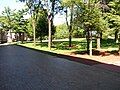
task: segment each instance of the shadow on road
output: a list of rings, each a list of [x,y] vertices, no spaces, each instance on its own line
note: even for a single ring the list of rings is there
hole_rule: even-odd
[[[95,61],[91,59],[89,59],[77,57],[72,56],[68,55],[58,54],[51,52],[40,50],[35,49],[27,47],[21,46],[20,47],[31,49],[42,53],[54,56],[61,58],[62,58],[72,61],[76,62],[87,65],[92,66],[94,66],[100,68],[106,69],[112,71],[119,72],[120,74],[120,67],[112,64],[100,63],[102,62]],[[18,44],[18,46],[19,46],[19,45]]]

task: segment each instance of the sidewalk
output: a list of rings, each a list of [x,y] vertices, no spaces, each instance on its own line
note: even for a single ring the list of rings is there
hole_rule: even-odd
[[[95,56],[83,55],[77,54],[75,55],[69,55],[71,56],[83,58],[92,60],[97,61],[102,63],[111,64],[118,66],[120,66],[120,56],[108,55],[110,56]]]
[[[2,43],[4,44],[0,44],[0,46],[10,45],[10,43]]]

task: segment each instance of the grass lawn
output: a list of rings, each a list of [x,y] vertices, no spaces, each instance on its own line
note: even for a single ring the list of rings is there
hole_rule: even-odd
[[[36,47],[33,46],[33,42],[26,42],[23,44],[18,44],[26,47],[33,48],[38,50],[42,50],[56,53],[63,54],[72,52],[81,51],[86,51],[86,45],[87,47],[86,39],[84,38],[73,38],[72,41],[72,46],[70,49],[68,45],[69,45],[68,39],[65,39],[53,40],[52,47],[50,51],[48,48],[48,42],[47,40],[43,40],[43,41],[42,43],[38,42],[36,42]],[[101,43],[101,47],[102,49],[106,49],[108,51],[114,50],[118,50],[118,45],[113,41],[115,40],[109,39],[107,40],[102,40]],[[93,40],[93,49],[97,48],[96,47],[96,42],[97,41]]]
[[[34,47],[33,42],[24,42],[22,45],[21,43],[17,45],[21,45],[26,47],[33,48],[38,50],[42,50],[56,53],[61,54],[72,52],[78,50],[85,50],[86,44],[84,43],[86,43],[84,38],[80,38],[82,39],[73,39],[72,46],[72,48],[69,48],[68,45],[69,44],[68,39],[65,39],[53,40],[52,46],[51,50],[49,50],[48,45],[48,41],[47,40],[43,40],[43,42],[42,43],[38,42],[36,42],[36,47]]]

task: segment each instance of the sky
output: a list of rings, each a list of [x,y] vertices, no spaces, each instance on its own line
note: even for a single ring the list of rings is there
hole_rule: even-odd
[[[25,3],[18,2],[17,0],[0,0],[0,14],[1,14],[5,7],[10,7],[12,11],[13,10],[16,9],[16,10],[20,10],[20,9],[24,8]]]
[[[65,23],[65,16],[63,15],[58,14],[54,17],[54,21],[53,22],[55,26]]]
[[[24,8],[25,4],[25,3],[18,2],[18,0],[0,0],[0,16],[2,14],[2,10],[3,12],[5,7],[10,7],[11,10],[16,10],[14,9],[19,10],[23,8]],[[55,16],[54,21],[54,25],[59,25],[65,23],[65,18],[64,17],[66,16],[62,15],[59,15],[59,14]]]

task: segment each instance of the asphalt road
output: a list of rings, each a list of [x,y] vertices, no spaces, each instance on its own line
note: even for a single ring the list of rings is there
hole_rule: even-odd
[[[120,73],[118,72],[112,72],[112,71],[97,67],[93,65],[93,66],[88,65],[76,62],[71,61],[66,59],[57,57],[58,56],[53,56],[40,52],[21,47],[13,45],[9,46],[1,46],[0,49],[0,90],[120,90]]]

